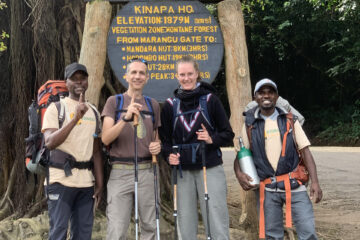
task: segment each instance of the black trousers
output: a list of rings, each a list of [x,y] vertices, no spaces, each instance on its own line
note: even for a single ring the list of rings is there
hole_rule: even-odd
[[[48,211],[50,222],[49,240],[65,240],[66,238],[69,221],[70,219],[70,239],[77,240],[90,240],[91,238],[93,222],[93,209],[94,201],[93,197],[94,191],[94,187],[80,188],[67,187],[57,183],[55,183],[48,186],[45,191],[48,195]]]

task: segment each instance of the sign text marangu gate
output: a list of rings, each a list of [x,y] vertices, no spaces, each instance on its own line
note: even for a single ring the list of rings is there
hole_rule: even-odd
[[[142,58],[147,61],[150,74],[150,78],[148,83],[144,89],[144,94],[153,97],[161,102],[165,101],[168,97],[172,96],[172,92],[178,85],[175,75],[175,62],[184,55],[192,55],[199,63],[202,80],[210,83],[214,80],[218,72],[223,56],[223,39],[219,25],[203,4],[197,1],[180,1],[168,2],[154,1],[152,2],[131,2],[125,5],[117,14],[110,27],[108,38],[108,54],[111,66],[117,77],[124,86],[129,86],[125,80],[126,65],[132,58]]]

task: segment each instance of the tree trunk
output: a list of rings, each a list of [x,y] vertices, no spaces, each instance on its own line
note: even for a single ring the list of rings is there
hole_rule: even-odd
[[[33,1],[33,10],[32,15],[34,20],[33,25],[34,42],[33,47],[33,55],[35,60],[36,70],[36,80],[37,84],[34,89],[36,89],[43,84],[46,80],[51,79],[55,79],[56,72],[55,70],[58,64],[57,57],[57,50],[60,50],[60,44],[58,40],[59,34],[57,30],[57,25],[54,11],[56,3],[55,1],[47,1],[42,0],[38,1]]]
[[[1,83],[2,89],[8,94],[1,94],[0,101],[1,108],[0,137],[0,162],[1,166],[0,179],[1,184],[0,191],[0,220],[11,214],[21,216],[34,204],[30,214],[35,214],[42,209],[43,195],[43,177],[36,183],[32,174],[25,175],[24,162],[24,140],[28,133],[27,109],[31,99],[35,99],[38,87],[47,80],[63,78],[64,66],[64,55],[66,55],[66,61],[77,61],[80,51],[80,43],[77,30],[83,26],[83,22],[79,20],[79,14],[84,12],[85,3],[81,1],[63,1],[29,0],[25,1],[8,1],[11,15],[10,21],[11,25],[10,34],[10,43],[7,50],[10,54],[10,59],[8,75],[4,74]],[[59,37],[70,31],[72,31],[66,54],[62,47],[64,38]]]
[[[237,138],[240,134],[244,121],[242,114],[246,105],[251,101],[251,87],[246,40],[244,21],[240,1],[236,0],[225,0],[218,4],[218,15],[220,24],[224,39],[225,51],[226,79],[227,91],[231,113],[230,122]],[[240,217],[240,223],[244,228],[247,234],[247,239],[257,239],[257,226],[256,199],[253,191],[244,192],[241,188],[241,203],[242,213]],[[238,147],[238,142],[235,137],[234,145]]]
[[[106,58],[106,45],[111,16],[111,6],[109,2],[103,1],[97,1],[93,2],[86,3],[86,8],[85,23],[81,49],[79,62],[86,66],[89,74],[89,86],[86,95],[86,97],[89,101],[97,106],[99,102],[100,93],[105,81],[103,75]]]
[[[1,168],[0,173],[0,197],[6,189],[9,176],[10,169],[9,164],[10,155],[9,148],[10,143],[7,139],[7,137],[11,132],[8,127],[4,124],[8,118],[7,115],[7,108],[5,103],[10,102],[11,98],[11,81],[9,68],[10,66],[9,61],[10,57],[9,42],[8,38],[5,42],[5,44],[8,48],[6,51],[0,52],[0,74],[1,78],[0,85],[0,105],[1,103],[0,112],[0,164]],[[9,7],[4,9],[0,10],[2,15],[0,26],[0,31],[3,30],[8,33],[10,33],[10,6],[9,0],[1,1],[6,3]]]
[[[27,130],[27,106],[26,99],[29,99],[30,93],[30,84],[26,80],[30,79],[33,71],[31,53],[31,32],[25,26],[24,22],[30,12],[21,1],[10,1],[11,16],[10,41],[10,52],[12,79],[10,83],[11,99],[2,99],[1,106],[3,106],[7,114],[2,115],[1,137],[6,139],[0,139],[5,142],[4,146],[8,148],[0,151],[4,157],[1,164],[6,168],[2,169],[4,178],[8,183],[4,191],[0,201],[0,219],[7,217],[15,208],[20,212],[24,211],[27,201],[27,196],[25,195],[26,189],[23,158],[24,160],[24,137]],[[2,101],[9,100],[6,102]]]

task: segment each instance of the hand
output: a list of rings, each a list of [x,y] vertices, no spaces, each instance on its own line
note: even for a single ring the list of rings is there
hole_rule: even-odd
[[[79,99],[79,103],[76,107],[75,112],[75,119],[78,121],[84,116],[88,109],[88,107],[85,102],[84,95],[85,94],[81,93]]]
[[[180,161],[179,162],[180,155],[179,153],[175,154],[171,153],[169,156],[169,161],[170,165],[179,165]]]
[[[96,187],[95,185],[95,191],[93,196],[95,203],[95,209],[98,208],[99,205],[101,201],[103,188],[101,187]]]
[[[160,142],[156,141],[155,142],[151,142],[149,146],[149,150],[152,155],[158,155],[160,153],[161,149],[161,147]]]
[[[207,130],[203,124],[202,125],[201,123],[202,131],[198,131],[196,132],[197,136],[197,139],[201,141],[204,141],[208,144],[212,144],[213,143],[212,139],[209,134]]]
[[[242,188],[246,191],[247,191],[255,187],[255,185],[250,184],[250,181],[254,180],[248,175],[242,172],[241,173],[239,162],[236,158],[234,161],[234,170],[236,177]]]
[[[320,202],[322,198],[322,191],[320,187],[319,183],[315,182],[316,183],[312,182],[311,184],[310,191],[310,199],[315,201],[313,202],[317,203]]]
[[[254,180],[251,177],[245,173],[240,172],[239,175],[237,172],[236,175],[237,179],[243,189],[246,191],[250,190],[256,186],[252,184],[250,184],[250,181]]]
[[[125,119],[128,120],[130,120],[133,116],[134,115],[138,116],[140,115],[140,111],[142,107],[142,105],[137,103],[135,103],[135,94],[134,94],[131,99],[130,105],[128,106],[127,111],[125,115]]]

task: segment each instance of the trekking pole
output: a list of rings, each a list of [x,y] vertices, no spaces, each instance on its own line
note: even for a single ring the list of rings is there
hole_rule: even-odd
[[[157,240],[160,240],[160,235],[159,218],[159,208],[158,191],[158,187],[157,166],[156,168],[157,163],[157,159],[156,155],[152,155],[152,160],[154,175],[154,185],[155,201],[156,219],[157,236]],[[155,140],[156,138],[156,132],[155,134]]]
[[[172,168],[173,184],[173,192],[174,210],[173,214],[174,218],[174,240],[176,240],[178,239],[177,230],[177,166],[175,165],[174,164]],[[178,152],[178,146],[174,146],[172,147],[173,151],[173,154],[177,154]]]
[[[206,165],[205,154],[205,150],[206,144],[205,146],[205,141],[201,141],[200,145],[202,154],[202,164],[203,170],[204,188],[204,198],[206,206],[206,210],[207,228],[207,240],[211,240],[210,222],[209,221],[209,198],[210,200],[208,193],[207,184]],[[202,129],[197,130],[202,133],[203,129]]]
[[[134,161],[135,179],[135,230],[136,234],[135,239],[138,240],[139,227],[138,208],[138,157],[137,134],[138,120],[138,116],[134,114],[134,118],[133,122],[134,128],[134,144],[135,154]]]

